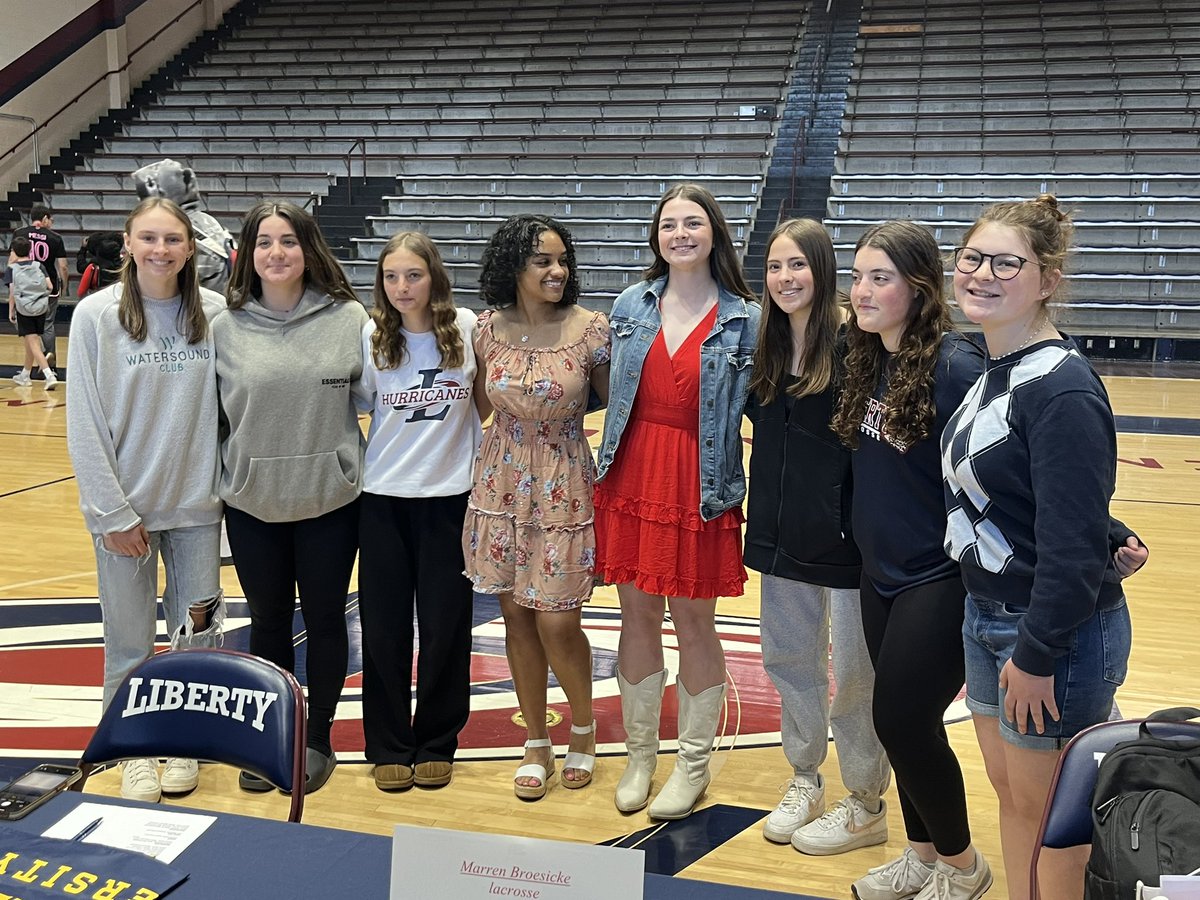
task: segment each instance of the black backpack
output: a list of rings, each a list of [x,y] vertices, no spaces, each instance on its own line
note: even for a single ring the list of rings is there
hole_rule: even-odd
[[[1140,725],[1138,739],[1117,744],[1100,762],[1092,805],[1093,829],[1092,853],[1085,875],[1085,900],[1130,900],[1136,896],[1138,880],[1156,887],[1162,874],[1187,874],[1200,867],[1200,723],[1193,725],[1187,720],[1200,717],[1198,708],[1180,707],[1155,712]],[[1174,727],[1172,736],[1156,735],[1151,722],[1185,723]]]

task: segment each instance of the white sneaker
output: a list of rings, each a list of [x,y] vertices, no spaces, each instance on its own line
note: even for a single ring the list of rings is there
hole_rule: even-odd
[[[851,891],[856,900],[912,900],[934,876],[934,864],[925,864],[911,847],[907,847],[899,858],[878,867],[871,868],[866,875],[853,883]]]
[[[122,777],[121,794],[123,798],[153,803],[160,801],[161,791],[156,761],[144,758],[128,760],[122,764]]]
[[[885,843],[888,837],[886,814],[886,804],[880,799],[880,812],[871,814],[861,800],[852,795],[840,801],[819,818],[796,830],[791,839],[792,846],[803,853],[820,856],[834,855],[863,847]]]
[[[916,896],[916,900],[976,900],[984,895],[992,886],[993,880],[989,865],[981,854],[976,851],[976,860],[973,872],[969,874],[940,860],[935,863],[932,877]]]
[[[179,758],[168,758],[164,767],[161,778],[161,789],[164,794],[184,794],[195,790],[198,784],[198,763],[195,759]]]
[[[29,387],[32,383],[32,379],[29,371],[21,370],[12,378],[16,385],[23,387]]]
[[[58,383],[58,379],[56,374],[53,369],[46,368],[43,372],[45,380],[44,387],[45,391],[54,391]]]
[[[813,782],[800,778],[794,778],[789,781],[785,795],[777,807],[768,817],[764,824],[763,833],[767,839],[777,843],[788,843],[795,831],[823,813],[825,809],[823,780],[817,775],[817,781]]]

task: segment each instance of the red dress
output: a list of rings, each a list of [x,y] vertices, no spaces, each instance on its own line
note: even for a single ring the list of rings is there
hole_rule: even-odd
[[[699,432],[700,345],[715,324],[716,306],[676,350],[674,357],[668,355],[661,329],[645,358],[635,400],[613,463],[595,491],[595,524],[598,580],[611,584],[632,583],[646,593],[676,597],[705,598],[741,595],[747,576],[742,561],[742,508],[735,507],[706,523],[700,515]]]

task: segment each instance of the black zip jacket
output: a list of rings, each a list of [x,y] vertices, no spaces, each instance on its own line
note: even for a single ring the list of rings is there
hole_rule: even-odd
[[[746,411],[753,425],[744,564],[759,572],[801,582],[835,588],[858,588],[861,570],[861,557],[853,538],[850,523],[852,481],[850,452],[841,444],[829,425],[835,409],[837,393],[834,385],[819,394],[796,399],[785,390],[797,380],[790,375],[773,402],[763,407],[752,393]]]

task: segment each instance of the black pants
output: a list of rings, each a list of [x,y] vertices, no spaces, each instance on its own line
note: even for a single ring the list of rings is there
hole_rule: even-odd
[[[364,493],[361,499],[360,524],[359,598],[363,640],[363,721],[366,759],[377,764],[414,764],[427,761],[452,761],[458,746],[458,735],[468,720],[470,693],[470,662],[473,595],[470,581],[463,574],[462,532],[469,494],[427,498],[401,498]],[[412,685],[414,606],[419,640],[416,679],[416,710],[412,712]]]
[[[321,516],[294,522],[265,522],[233,507],[225,507],[227,531],[237,573],[251,613],[250,652],[294,672],[294,617],[297,589],[304,623],[308,701],[308,746],[330,753],[330,728],[347,674],[348,638],[345,618],[348,590],[358,544],[358,500]]]
[[[964,851],[971,843],[963,776],[943,725],[944,713],[964,684],[965,668],[962,631],[966,593],[959,576],[909,589],[890,600],[879,595],[865,574],[861,582],[862,619],[866,641],[875,670],[873,713],[875,729],[894,769],[908,840],[933,844],[940,855],[952,856]]]

